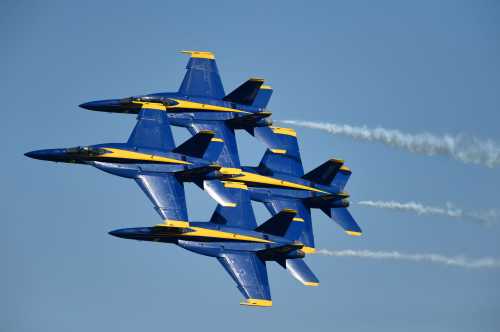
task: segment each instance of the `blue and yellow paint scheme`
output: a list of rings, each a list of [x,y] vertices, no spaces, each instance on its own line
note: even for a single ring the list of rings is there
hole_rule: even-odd
[[[266,108],[273,91],[261,78],[251,78],[227,95],[224,91],[213,52],[185,51],[190,57],[185,77],[178,91],[151,94],[125,98],[95,101],[79,105],[83,108],[96,111],[137,114],[138,121],[127,142],[94,145],[74,148],[30,151],[27,156],[35,159],[91,165],[108,173],[135,180],[154,205],[165,223],[152,227],[129,228],[109,232],[115,236],[132,239],[174,243],[188,250],[207,256],[216,257],[237,284],[245,299],[242,304],[253,306],[268,306],[272,304],[265,262],[276,261],[305,286],[318,286],[318,280],[304,262],[302,257],[315,251],[311,214],[311,208],[319,208],[339,224],[350,235],[361,235],[361,230],[347,209],[349,195],[343,190],[351,173],[342,160],[331,159],[308,173],[304,174],[296,133],[293,129],[273,126],[269,118],[271,114]],[[197,223],[188,221],[183,182],[193,182],[208,192],[219,204],[209,222]],[[241,166],[235,136],[235,130],[245,130],[268,146],[259,166]],[[274,217],[257,227],[250,200],[262,202]],[[193,134],[192,138],[175,148],[170,125],[185,127]]]
[[[163,219],[182,220],[187,220],[187,211],[183,183],[201,181],[214,175],[221,167],[214,162],[222,149],[223,141],[210,131],[202,131],[176,148],[166,113],[146,108],[139,111],[137,124],[126,143],[112,143],[70,148],[38,150],[26,153],[26,156],[36,159],[50,161],[91,165],[103,171],[122,177],[134,179],[154,205],[155,209]]]
[[[165,92],[142,95],[118,99],[112,99],[93,101],[81,104],[80,107],[94,111],[138,114],[143,108],[148,108],[167,112],[172,125],[185,127],[193,134],[206,130],[210,130],[216,132],[219,138],[224,140],[225,144],[217,162],[227,167],[240,167],[234,134],[234,130],[244,129],[251,133],[254,127],[268,126],[272,122],[268,119],[271,114],[266,108],[273,91],[271,87],[263,84],[264,80],[260,78],[251,78],[226,96],[213,52],[199,51],[181,51],[190,56],[187,66],[187,71],[178,92]]]
[[[121,238],[175,244],[187,250],[206,256],[216,258],[235,282],[245,299],[241,304],[249,306],[267,307],[272,306],[271,293],[267,273],[266,263],[276,262],[289,271],[291,275],[305,286],[319,286],[319,281],[303,260],[308,252],[303,250],[304,244],[297,240],[303,228],[303,221],[296,217],[296,211],[290,210],[283,210],[258,227],[251,206],[238,199],[238,207],[234,208],[218,205],[209,222],[190,222],[183,220],[166,220],[161,224],[150,227],[127,228],[110,231],[111,235]]]
[[[195,182],[205,190],[220,204],[227,207],[233,207],[237,204],[232,201],[233,191],[238,190],[246,190],[250,199],[264,203],[272,215],[284,208],[294,208],[305,221],[306,226],[301,240],[313,251],[315,246],[310,214],[310,208],[319,208],[344,228],[348,235],[360,236],[362,232],[347,209],[349,196],[343,189],[351,173],[341,160],[332,159],[315,170],[305,174],[303,168],[297,141],[297,134],[293,129],[274,126],[269,118],[271,114],[266,108],[273,91],[269,85],[265,85],[263,79],[252,77],[226,96],[213,53],[204,51],[182,51],[190,56],[185,76],[178,91],[148,94],[127,98],[95,101],[79,105],[89,110],[122,113],[136,113],[145,108],[166,112],[171,124],[187,128],[193,135],[206,130],[213,131],[224,142],[222,150],[215,162],[221,166],[212,179]],[[234,131],[239,129],[243,129],[264,143],[268,148],[258,167],[241,166]]]

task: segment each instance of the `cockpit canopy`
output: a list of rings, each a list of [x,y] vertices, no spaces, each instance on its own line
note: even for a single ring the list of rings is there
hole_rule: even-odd
[[[97,148],[88,146],[83,147],[81,146],[76,146],[78,147],[67,148],[66,151],[67,154],[72,154],[80,156],[89,156],[89,157],[94,156],[103,155],[101,154],[109,153],[109,151],[105,149],[101,148]]]
[[[160,103],[166,106],[174,106],[178,104],[178,102],[173,100],[172,99],[156,95],[146,95],[144,96],[137,97],[133,97],[129,98],[134,101],[145,102],[156,103]]]

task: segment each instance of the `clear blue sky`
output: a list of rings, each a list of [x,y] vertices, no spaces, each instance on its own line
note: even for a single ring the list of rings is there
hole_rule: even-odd
[[[107,235],[114,228],[151,225],[160,220],[135,183],[82,166],[46,163],[25,158],[22,153],[35,149],[124,141],[135,124],[135,117],[94,113],[76,107],[89,100],[177,90],[188,58],[176,52],[185,48],[215,51],[227,92],[252,75],[266,78],[275,90],[270,106],[276,119],[312,120],[393,128],[408,132],[465,133],[500,142],[500,4],[496,1],[364,1],[293,2],[145,1],[135,2],[73,1],[47,2],[3,1],[0,7],[1,74],[0,87],[3,110],[0,133],[3,145],[0,205],[2,213],[1,256],[4,267],[0,276],[0,331],[189,330],[250,331],[268,330],[295,331],[499,331],[500,325],[500,274],[498,270],[467,270],[436,265],[313,256],[307,260],[321,281],[320,288],[305,288],[274,263],[269,269],[274,305],[269,311],[238,306],[241,297],[232,281],[215,260],[195,255],[173,246],[122,240]],[[354,172],[348,187],[353,199],[414,200],[441,206],[449,201],[467,209],[498,208],[499,170],[464,164],[442,157],[426,157],[308,129],[298,129],[306,171],[333,156],[345,159]],[[352,212],[366,232],[362,238],[349,238],[323,214],[313,213],[318,247],[336,249],[398,250],[408,252],[435,252],[447,255],[500,256],[500,226],[486,228],[465,222],[353,206]],[[189,184],[190,219],[207,220],[216,204],[203,192]],[[239,135],[243,162],[256,165],[265,149],[243,133]],[[260,222],[269,216],[260,205],[256,210]],[[178,143],[188,135],[182,130],[175,130]]]

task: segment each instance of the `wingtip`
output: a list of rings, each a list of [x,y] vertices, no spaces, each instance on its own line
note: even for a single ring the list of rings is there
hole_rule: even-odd
[[[355,236],[357,237],[362,235],[362,232],[354,231],[346,231],[346,235],[347,234],[351,236]]]
[[[250,299],[246,299],[246,301],[240,302],[240,305],[251,306],[267,307],[271,307],[272,305],[272,300],[258,299],[248,298]]]
[[[181,50],[180,53],[187,54],[189,54],[191,58],[201,58],[214,60],[215,58],[215,56],[213,52],[208,51],[204,51],[186,50]]]

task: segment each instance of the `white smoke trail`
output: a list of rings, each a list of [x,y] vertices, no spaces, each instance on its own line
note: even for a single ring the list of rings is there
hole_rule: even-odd
[[[465,268],[500,268],[500,259],[490,257],[486,257],[477,259],[471,259],[461,256],[449,257],[434,253],[420,254],[422,253],[413,254],[401,253],[397,251],[380,251],[358,250],[334,250],[320,249],[315,253],[322,255],[340,257],[355,257],[371,259],[388,260],[397,260],[417,262],[426,262],[458,267]]]
[[[367,206],[384,209],[390,209],[411,212],[417,213],[419,215],[440,215],[457,219],[463,219],[484,225],[491,225],[498,222],[500,218],[500,211],[495,209],[491,209],[483,211],[474,211],[470,212],[454,207],[451,203],[447,203],[446,207],[429,206],[413,201],[404,203],[393,201],[376,201],[366,200],[357,202],[357,204]]]
[[[463,135],[451,135],[437,136],[429,133],[409,134],[397,130],[378,127],[373,129],[365,126],[360,127],[340,124],[290,120],[283,120],[278,122],[315,129],[323,130],[333,134],[345,135],[357,139],[371,141],[377,141],[387,145],[407,150],[411,152],[418,153],[430,156],[437,155],[442,155],[447,156],[465,163],[484,165],[492,168],[500,165],[500,146],[492,140],[481,140],[477,138]]]

